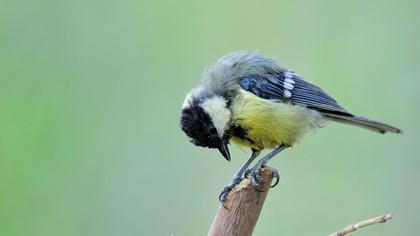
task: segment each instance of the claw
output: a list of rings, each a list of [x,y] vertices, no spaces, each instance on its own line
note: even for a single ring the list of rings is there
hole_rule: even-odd
[[[264,167],[264,165],[258,165],[250,169],[245,172],[245,177],[250,179],[252,184],[257,191],[261,192],[259,189],[260,184],[263,183],[260,176],[259,177],[259,172],[262,167]],[[270,187],[272,188],[279,184],[280,177],[278,171],[275,169],[270,167],[273,177],[275,180],[274,184],[271,186]]]
[[[278,185],[278,184],[280,180],[280,176],[278,170],[274,168],[271,168],[272,173],[274,180],[275,178],[275,183],[273,185],[272,184],[270,188],[273,188]]]
[[[231,188],[228,186],[226,186],[226,188],[225,186],[219,196],[219,201],[223,206],[224,207],[227,209],[228,209],[226,205],[224,204],[226,200],[228,195],[229,195],[229,193],[232,188]]]
[[[256,165],[256,166],[252,168],[249,170],[247,170],[246,175],[247,178],[250,178],[252,184],[257,191],[258,191],[258,188],[262,180],[261,179],[259,175],[259,172],[262,167],[262,165]]]
[[[245,179],[246,178],[249,178],[250,176],[251,169],[247,169],[244,174]]]
[[[231,190],[238,184],[242,181],[242,178],[235,178],[230,185],[224,187],[219,196],[219,202],[227,209],[228,209],[226,205],[224,204]]]

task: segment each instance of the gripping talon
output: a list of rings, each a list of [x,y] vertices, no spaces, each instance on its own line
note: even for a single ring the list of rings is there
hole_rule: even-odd
[[[252,184],[257,191],[258,191],[258,187],[260,186],[261,180],[259,176],[259,172],[262,167],[263,166],[258,165],[246,171],[246,177],[250,179]]]
[[[275,177],[275,182],[274,184],[269,187],[272,188],[273,188],[278,185],[278,184],[280,180],[280,176],[278,170],[274,168],[271,168],[272,173],[273,177],[274,179]]]
[[[225,187],[224,187],[219,196],[219,202],[223,204],[225,201],[231,189],[227,186]]]
[[[219,202],[221,203],[224,208],[228,209],[228,208],[225,204],[225,202],[229,193],[232,188],[231,188],[228,186],[226,186],[226,188],[225,186],[219,196]]]
[[[228,209],[226,205],[224,204],[231,190],[238,184],[243,180],[240,178],[235,178],[230,185],[224,187],[219,196],[219,202],[227,209]]]
[[[250,175],[251,169],[247,169],[244,174],[245,179],[246,178],[250,178]]]
[[[246,171],[245,176],[245,177],[250,179],[252,184],[256,190],[260,192],[258,188],[263,181],[261,180],[259,176],[259,173],[260,169],[264,166],[260,166],[258,165]],[[278,171],[274,168],[270,168],[272,172],[273,178],[275,180],[274,184],[269,187],[272,188],[279,184],[280,178]]]

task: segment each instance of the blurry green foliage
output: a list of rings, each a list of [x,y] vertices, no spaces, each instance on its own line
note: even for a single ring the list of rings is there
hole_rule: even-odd
[[[178,127],[180,106],[186,93],[197,84],[202,70],[227,52],[243,49],[260,49],[261,53],[278,58],[281,63],[324,88],[351,111],[399,126],[406,132],[402,135],[381,135],[335,123],[308,136],[302,143],[278,156],[271,164],[280,170],[281,184],[270,193],[254,235],[324,235],[351,223],[389,211],[395,213],[395,219],[388,224],[362,230],[358,235],[415,235],[419,232],[420,210],[420,152],[419,145],[420,57],[420,1],[413,0],[393,1],[249,1],[154,1],[44,0],[40,1],[2,0],[0,4],[0,236],[41,235],[205,235],[218,206],[217,195],[250,152],[232,148],[233,162],[227,163],[216,151],[193,147]]]

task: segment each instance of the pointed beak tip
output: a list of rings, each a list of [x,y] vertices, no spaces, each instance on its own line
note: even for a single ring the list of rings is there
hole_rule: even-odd
[[[227,144],[227,142],[222,142],[222,144],[218,147],[220,148],[218,148],[220,152],[224,157],[227,161],[230,161],[231,159],[229,150]]]

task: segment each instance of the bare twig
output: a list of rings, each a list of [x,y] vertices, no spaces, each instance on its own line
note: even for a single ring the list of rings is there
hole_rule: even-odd
[[[392,219],[392,214],[390,213],[383,215],[368,219],[352,225],[348,226],[345,228],[341,230],[329,235],[330,236],[343,236],[347,234],[355,231],[361,228],[378,223],[383,223],[391,219]]]
[[[253,187],[249,179],[245,179],[230,192],[225,203],[226,208],[221,205],[210,229],[208,233],[209,236],[215,236],[234,235],[247,236],[251,235],[254,229],[262,208],[273,178],[271,168],[265,167],[260,170],[259,174],[261,177],[261,183],[258,191]]]

